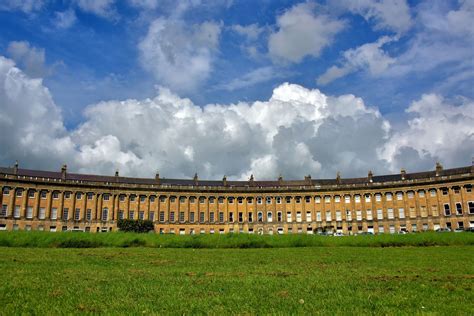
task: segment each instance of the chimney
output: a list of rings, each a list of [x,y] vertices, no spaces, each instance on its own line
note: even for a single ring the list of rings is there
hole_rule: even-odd
[[[223,185],[226,186],[227,186],[227,179],[226,175],[225,174],[223,178],[222,182],[223,180]]]
[[[252,186],[254,185],[254,177],[252,173],[249,179],[249,185]]]
[[[158,183],[156,184],[160,184],[160,175],[158,170],[155,175],[155,181]]]
[[[401,178],[402,180],[406,180],[406,171],[403,167],[400,172],[401,174]]]
[[[373,172],[370,170],[369,169],[368,176],[368,180],[371,184],[373,181]]]
[[[194,184],[195,185],[197,186],[198,184],[198,176],[196,172],[193,178]]]
[[[281,186],[283,183],[283,178],[281,174],[280,174],[278,178],[278,184]]]
[[[305,175],[305,181],[307,185],[311,185],[312,183],[311,175],[307,175],[306,177]]]
[[[436,173],[436,176],[440,176],[443,169],[442,165],[438,162],[437,161],[435,169]]]
[[[340,173],[341,172],[337,171],[336,178],[336,183],[339,184],[341,183],[341,178]]]
[[[64,164],[61,169],[61,176],[62,180],[66,180],[67,174],[67,166],[68,165]]]
[[[115,173],[115,181],[118,182],[119,174],[119,170],[116,170]]]
[[[14,174],[17,175],[18,175],[18,170],[19,164],[17,159],[15,162],[15,164],[13,170]]]
[[[474,175],[474,157],[472,157],[471,169],[471,173],[473,173]]]

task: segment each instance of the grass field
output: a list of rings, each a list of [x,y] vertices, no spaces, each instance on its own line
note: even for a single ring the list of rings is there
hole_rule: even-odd
[[[474,311],[474,246],[400,247],[340,247],[241,249],[163,249],[139,247],[131,248],[60,249],[50,248],[0,248],[0,267],[2,274],[0,285],[0,314],[66,314],[77,313],[136,314],[269,314],[441,314],[472,315]]]
[[[29,247],[52,248],[67,248],[132,247],[169,248],[277,248],[300,247],[381,247],[418,246],[474,245],[474,233],[438,233],[430,232],[402,235],[394,235],[388,234],[376,235],[333,237],[301,234],[285,235],[274,235],[230,234],[222,235],[218,234],[188,235],[183,236],[151,234],[123,233],[124,232],[96,234],[86,233],[60,232],[15,231],[11,232],[0,232],[0,247]]]

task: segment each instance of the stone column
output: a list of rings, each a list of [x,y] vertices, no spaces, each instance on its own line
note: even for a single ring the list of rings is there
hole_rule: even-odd
[[[28,203],[28,198],[29,200],[28,193],[28,189],[24,189],[23,191],[22,198],[22,206],[20,210],[20,217],[21,219],[25,219],[26,217],[26,210]]]
[[[46,202],[47,204],[45,212],[45,218],[51,220],[51,215],[52,203],[52,199],[53,191],[55,190],[49,190],[47,194],[47,200]]]
[[[11,187],[10,190],[10,201],[8,209],[9,207],[9,212],[6,212],[13,218],[14,216],[14,211],[15,203],[16,189],[18,188]]]
[[[33,219],[38,219],[39,208],[41,197],[41,189],[37,190],[35,197],[36,196],[35,204],[33,210]],[[1,206],[1,201],[0,204]]]

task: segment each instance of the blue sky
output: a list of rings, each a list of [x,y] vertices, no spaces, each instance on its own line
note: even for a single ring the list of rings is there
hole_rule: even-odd
[[[95,170],[96,162],[75,162],[76,168],[84,171],[107,172],[115,168],[128,169],[130,174],[142,174],[144,152],[136,152],[137,140],[126,140],[117,133],[101,131],[84,143],[83,135],[92,121],[87,113],[108,101],[123,110],[118,103],[134,98],[142,107],[147,99],[167,96],[181,101],[188,97],[195,106],[210,110],[213,103],[225,109],[242,102],[252,105],[256,101],[271,103],[276,91],[285,81],[296,86],[288,94],[294,97],[285,101],[294,105],[295,90],[302,86],[308,95],[315,91],[335,100],[349,95],[361,99],[365,112],[374,110],[373,116],[390,125],[390,130],[380,130],[383,140],[372,140],[379,146],[376,160],[355,163],[358,167],[353,171],[354,161],[341,161],[332,165],[320,161],[313,136],[295,142],[305,144],[309,153],[309,165],[288,162],[275,151],[275,144],[268,144],[269,151],[247,156],[239,168],[222,165],[205,156],[186,160],[186,151],[197,152],[192,146],[182,146],[181,155],[186,162],[174,164],[175,158],[155,158],[154,163],[170,170],[171,175],[186,176],[198,170],[210,177],[233,170],[230,175],[243,179],[268,157],[274,167],[260,174],[264,177],[272,177],[286,167],[289,176],[295,177],[306,168],[314,173],[328,176],[341,169],[350,174],[365,173],[370,166],[381,172],[391,172],[409,162],[416,169],[429,168],[437,160],[444,160],[451,166],[469,163],[473,153],[472,102],[474,95],[474,1],[432,1],[376,0],[294,1],[183,0],[175,1],[141,0],[77,0],[65,1],[31,0],[27,1],[7,0],[0,4],[0,55],[11,61],[30,79],[41,78],[43,86],[47,88],[62,128],[60,137],[70,137],[74,149],[83,154],[84,146],[96,147],[101,137],[116,136],[120,152],[136,156],[124,163],[116,160],[102,161],[105,165]],[[418,116],[424,115],[414,110],[417,103],[430,102],[432,107],[460,110],[465,123],[455,148],[428,148],[408,138]],[[13,148],[0,158],[4,164],[21,155]],[[33,166],[48,167],[52,165],[38,157],[25,160]],[[277,127],[281,129],[293,127],[306,121],[304,117]],[[310,120],[317,136],[321,133],[320,126],[329,123]],[[423,121],[442,122],[446,117],[428,117]],[[407,140],[390,149],[394,137]],[[416,152],[414,159],[399,153],[405,150]],[[168,156],[171,151],[161,142],[160,147]],[[352,151],[347,156],[360,157],[360,153]],[[337,126],[333,126],[335,138],[340,134]],[[461,152],[465,155],[462,159],[453,157]],[[65,159],[60,153],[54,162]],[[224,144],[220,152],[229,150]],[[334,148],[335,154],[344,148]],[[422,136],[430,139],[425,130]]]

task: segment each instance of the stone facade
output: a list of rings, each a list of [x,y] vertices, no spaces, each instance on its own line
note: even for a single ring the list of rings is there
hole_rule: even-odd
[[[154,221],[156,233],[192,234],[209,233],[261,233],[265,234],[308,233],[327,231],[351,234],[364,232],[381,233],[433,230],[440,228],[465,228],[474,226],[474,167],[467,167],[443,170],[439,164],[435,171],[409,174],[403,170],[398,175],[374,176],[371,171],[366,178],[342,179],[339,174],[335,179],[312,179],[309,175],[303,180],[284,181],[281,177],[276,181],[255,181],[252,176],[248,181],[228,181],[225,177],[220,181],[200,181],[197,176],[189,180],[160,178],[158,174],[153,179],[123,178],[117,174],[112,177],[74,174],[68,173],[65,165],[60,172],[54,172],[20,169],[16,166],[12,168],[0,168],[0,230],[37,230],[54,231],[75,230],[95,232],[117,231],[117,220],[121,218],[148,219]]]

